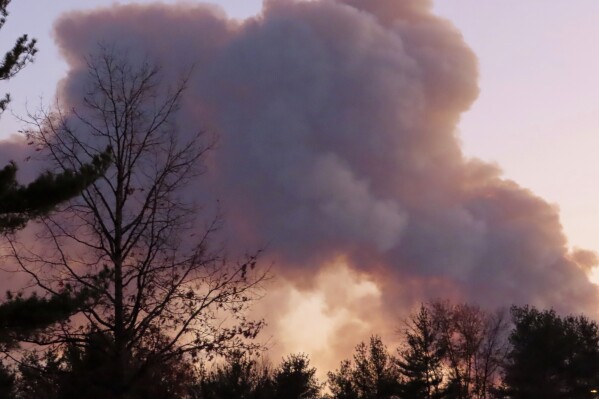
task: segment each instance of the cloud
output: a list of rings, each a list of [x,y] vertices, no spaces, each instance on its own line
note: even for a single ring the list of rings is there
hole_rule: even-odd
[[[432,15],[430,1],[358,0],[285,1],[270,0],[260,15],[242,22],[230,20],[221,10],[205,5],[130,5],[64,15],[56,25],[56,39],[71,68],[58,93],[67,104],[77,106],[85,80],[85,56],[97,49],[97,43],[117,43],[134,57],[146,55],[164,65],[167,78],[193,64],[196,70],[182,108],[180,127],[205,129],[220,136],[219,150],[212,154],[210,175],[196,187],[207,199],[220,198],[227,212],[227,239],[241,250],[268,244],[268,256],[276,261],[276,271],[301,290],[286,298],[312,306],[327,295],[318,279],[329,264],[342,257],[348,269],[371,276],[382,299],[380,312],[394,314],[428,298],[451,297],[492,307],[520,303],[554,307],[560,311],[596,313],[597,287],[589,281],[585,269],[596,259],[583,251],[570,254],[556,208],[515,183],[504,179],[497,167],[463,156],[455,126],[478,95],[477,59],[459,33],[448,21]],[[375,329],[382,319],[363,310],[370,306],[366,300],[363,308],[352,305],[350,310]],[[333,326],[338,321],[345,302],[330,301],[329,317]],[[295,314],[269,307],[275,318],[293,318]]]

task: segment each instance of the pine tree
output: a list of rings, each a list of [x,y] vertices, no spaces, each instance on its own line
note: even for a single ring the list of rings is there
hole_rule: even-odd
[[[24,227],[29,220],[43,216],[50,212],[59,204],[77,195],[106,171],[110,161],[108,151],[95,157],[77,170],[65,170],[57,174],[46,172],[27,185],[20,185],[16,180],[17,166],[12,160],[0,170],[0,233],[7,234]],[[21,336],[29,336],[46,327],[72,315],[83,298],[82,293],[74,293],[65,288],[54,295],[43,298],[34,294],[24,298],[22,293],[16,295],[8,294],[6,300],[0,304],[0,349],[6,350],[14,346]],[[37,51],[35,39],[31,39],[25,34],[17,38],[11,49],[6,52],[0,63],[0,80],[5,81],[13,77],[32,60]],[[14,372],[0,362],[0,398],[11,398],[14,393]],[[0,29],[4,26],[8,13],[7,8],[11,0],[0,0]],[[10,100],[10,94],[5,94],[4,98],[0,99],[0,114],[6,109]]]
[[[4,55],[3,59],[0,63],[0,80],[8,80],[14,76],[29,63],[33,61],[33,57],[37,52],[36,43],[36,39],[30,39],[26,33],[18,38],[12,48]],[[12,0],[0,0],[0,29],[4,26],[8,13],[7,8],[11,1]],[[4,98],[0,100],[0,113],[5,110],[10,100],[10,95],[6,93]]]
[[[110,154],[106,151],[93,158],[91,162],[81,166],[78,171],[68,170],[58,174],[45,172],[28,185],[20,185],[16,180],[17,166],[12,162],[0,171],[0,233],[8,234],[24,227],[29,220],[47,215],[58,205],[78,195],[105,172],[110,163]],[[68,284],[43,298],[35,293],[25,296],[22,292],[15,294],[8,292],[5,301],[0,304],[0,345],[3,349],[14,346],[16,342],[32,336],[44,328],[68,317],[77,312],[90,297],[90,292],[86,289],[76,291]]]
[[[328,373],[328,383],[333,399],[373,399],[386,398],[400,394],[400,377],[395,358],[389,354],[380,337],[372,336],[368,344],[360,343],[356,348],[352,361],[343,361],[339,370]]]
[[[275,370],[273,375],[274,399],[316,399],[320,397],[320,393],[322,386],[316,378],[316,368],[310,366],[310,362],[308,356],[304,354],[292,354],[283,360],[280,366]]]
[[[31,183],[25,186],[21,185],[16,181],[17,165],[12,161],[0,170],[0,233],[12,232],[23,227],[31,219],[47,214],[58,204],[78,195],[85,188],[105,172],[109,162],[109,153],[105,152],[91,159],[89,164],[80,165],[77,169],[65,170],[57,174],[46,172],[41,175]],[[0,63],[0,81],[11,79],[29,63],[33,61],[34,57],[37,52],[36,41],[25,34],[18,38],[11,49],[6,52]],[[0,30],[4,25],[8,16],[7,8],[12,0],[0,0]],[[5,110],[10,100],[10,95],[6,94],[4,98],[0,100],[0,114]]]
[[[0,363],[0,398],[5,399],[10,399],[14,398],[15,390],[15,379],[16,381],[15,373],[11,369],[4,365],[5,364]]]
[[[69,169],[57,174],[46,172],[27,185],[21,185],[16,181],[17,165],[12,161],[0,171],[0,233],[9,233],[24,227],[29,220],[48,214],[58,205],[79,194],[105,172],[110,163],[110,155],[107,151],[94,157],[91,162],[83,165],[77,171]]]
[[[211,371],[207,371],[203,366],[200,370],[200,378],[193,390],[195,399],[272,399],[274,394],[272,379],[272,370],[268,362],[240,351],[233,351],[227,355],[224,362],[216,364]]]
[[[437,341],[437,336],[434,326],[434,322],[428,308],[423,304],[418,312],[410,319],[404,332],[405,340],[405,348],[400,351],[400,356],[398,361],[399,371],[403,378],[401,391],[403,399],[432,399],[440,397],[440,387],[443,380],[442,369],[442,354]]]
[[[513,306],[511,310],[514,327],[509,338],[511,346],[506,365],[504,382],[508,397],[517,399],[532,398],[563,399],[592,398],[594,392],[599,386],[599,324],[583,316],[560,316],[553,310],[539,310],[533,307],[519,307]]]

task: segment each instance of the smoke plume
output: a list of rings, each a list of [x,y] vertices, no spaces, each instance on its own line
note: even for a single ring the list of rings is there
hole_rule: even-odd
[[[263,306],[278,341],[286,348],[301,349],[296,341],[308,342],[327,359],[334,344],[344,346],[340,336],[375,333],[382,322],[397,328],[395,316],[424,300],[442,296],[493,306],[525,303],[570,312],[596,312],[597,289],[585,272],[597,259],[591,252],[569,252],[557,208],[504,177],[496,166],[463,156],[455,129],[459,119],[477,97],[477,59],[454,26],[432,13],[430,0],[325,0],[313,1],[267,0],[261,15],[242,21],[231,20],[217,7],[202,5],[131,5],[65,15],[56,25],[56,39],[71,69],[58,91],[63,102],[73,105],[79,101],[86,74],[85,57],[97,49],[97,43],[117,43],[132,54],[156,60],[172,75],[194,64],[194,70],[180,118],[181,131],[203,129],[219,136],[219,148],[211,155],[209,176],[193,188],[205,198],[220,198],[227,215],[227,241],[240,250],[265,247],[279,279]],[[298,331],[314,317],[320,332]]]

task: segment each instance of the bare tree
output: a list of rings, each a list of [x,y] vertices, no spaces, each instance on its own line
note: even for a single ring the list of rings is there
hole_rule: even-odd
[[[452,305],[447,302],[438,301],[431,304],[433,321],[439,340],[438,345],[443,356],[445,367],[448,372],[448,380],[445,388],[447,397],[463,399],[475,398],[480,399],[489,399],[500,381],[501,371],[507,351],[507,339],[508,321],[503,311],[488,313],[476,306],[464,304]]]
[[[506,309],[500,309],[492,313],[488,313],[485,318],[483,338],[475,359],[475,385],[477,388],[477,397],[484,399],[491,398],[498,389],[501,383],[503,370],[509,348],[508,338],[510,321]]]
[[[257,347],[251,341],[263,326],[263,322],[246,319],[246,311],[252,301],[260,296],[265,273],[256,269],[257,253],[236,262],[227,261],[219,248],[213,249],[212,238],[222,222],[218,215],[200,227],[196,216],[198,211],[188,188],[204,170],[202,161],[210,147],[200,132],[180,134],[175,120],[187,81],[184,77],[173,87],[166,87],[160,70],[149,62],[135,63],[116,51],[102,48],[98,56],[88,58],[88,86],[74,110],[67,114],[59,110],[34,117],[28,137],[45,151],[58,170],[75,170],[109,147],[112,164],[104,176],[85,189],[81,197],[62,207],[61,211],[42,220],[36,248],[32,249],[11,240],[15,258],[22,270],[29,275],[38,288],[52,296],[64,289],[86,293],[86,300],[79,315],[29,339],[39,345],[85,345],[90,333],[104,338],[114,376],[114,397],[122,398],[152,365],[182,356],[196,358],[202,354],[222,353],[233,348],[250,349]]]

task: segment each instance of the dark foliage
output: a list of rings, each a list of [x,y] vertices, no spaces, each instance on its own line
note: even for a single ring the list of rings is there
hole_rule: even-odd
[[[47,214],[58,204],[80,194],[82,190],[88,186],[106,171],[110,161],[109,152],[99,154],[89,162],[75,169],[65,170],[58,174],[47,172],[41,175],[31,183],[25,186],[18,184],[16,180],[17,165],[12,161],[0,170],[0,233],[7,233],[23,227],[28,220]],[[22,35],[5,55],[0,63],[0,80],[7,80],[13,77],[32,60],[37,51],[35,39],[29,39],[27,35]],[[8,13],[7,8],[12,0],[0,0],[0,29],[4,26]],[[5,110],[11,98],[7,93],[4,98],[0,100],[0,113]]]
[[[561,317],[552,310],[541,311],[531,307],[513,307],[511,311],[514,325],[509,339],[511,346],[505,370],[506,397],[517,399],[533,398],[560,399],[594,398],[592,390],[596,390],[599,385],[599,331],[597,323],[583,316],[573,316]]]
[[[26,297],[21,294],[14,296],[9,293],[5,302],[0,304],[0,343],[9,347],[20,341],[29,339],[39,331],[52,324],[68,318],[80,310],[91,297],[88,291],[84,290],[78,293],[66,289],[56,295],[46,298],[39,297],[36,293]]]
[[[320,393],[322,386],[316,378],[316,369],[310,366],[310,362],[308,356],[304,354],[293,354],[284,359],[280,366],[274,372],[272,377],[273,395],[273,399],[316,399],[320,397]]]
[[[199,381],[194,390],[195,398],[200,399],[301,399],[318,399],[323,385],[316,379],[316,369],[310,366],[310,362],[308,356],[304,354],[292,354],[285,358],[278,367],[273,369],[267,361],[236,352],[226,358],[225,363],[216,365],[212,371],[208,372],[204,370]]]
[[[0,398],[5,399],[11,399],[16,398],[16,387],[15,385],[16,377],[14,372],[6,366],[0,363]]]
[[[368,344],[362,343],[357,346],[352,361],[348,360],[343,361],[339,369],[328,374],[328,383],[333,399],[376,399],[387,398],[401,393],[400,376],[395,358],[390,355],[379,336],[372,336]]]
[[[507,361],[501,363],[504,372],[499,374],[499,361],[505,348],[501,343],[504,323],[500,314],[483,312],[475,307],[464,305],[450,305],[445,302],[424,305],[409,320],[403,333],[404,343],[398,351],[398,359],[391,356],[379,337],[373,336],[369,342],[358,345],[352,359],[343,361],[339,369],[328,374],[327,391],[319,381],[307,355],[297,354],[286,357],[277,367],[243,350],[231,351],[224,362],[192,364],[183,354],[166,359],[149,356],[169,338],[156,331],[150,334],[126,358],[127,399],[155,398],[160,399],[414,399],[494,399],[554,398],[593,399],[599,378],[599,328],[596,323],[582,316],[561,317],[553,311],[542,311],[527,307],[512,307],[513,327]],[[20,362],[16,372],[6,367],[0,369],[0,397],[12,399],[110,399],[122,397],[122,391],[113,383],[116,378],[113,359],[116,346],[112,334],[94,330],[87,333],[85,342],[73,342],[56,350],[50,350],[40,355],[29,355]],[[449,329],[441,323],[450,316],[453,327]],[[473,342],[468,336],[480,337]]]
[[[21,399],[76,399],[80,398],[95,399],[109,399],[119,396],[118,387],[114,385],[115,373],[109,348],[114,348],[114,342],[110,336],[97,332],[90,332],[87,341],[83,346],[71,344],[63,351],[48,351],[41,357],[32,355],[20,365],[21,377],[16,383]],[[141,373],[137,364],[139,360],[134,356],[128,360],[128,370],[140,373],[132,386],[128,387],[128,399],[142,399],[146,398],[165,399],[179,399],[187,397],[196,378],[193,366],[182,358],[173,358],[170,362],[147,364]]]
[[[110,152],[108,150],[95,156],[90,162],[83,165],[76,171],[69,169],[57,174],[46,172],[27,185],[20,185],[16,180],[17,165],[12,161],[0,171],[0,232],[7,233],[22,228],[31,219],[46,215],[58,205],[78,195],[92,183],[105,173],[110,163]]]
[[[410,318],[403,333],[404,337],[404,345],[399,351],[399,357],[398,361],[399,371],[402,377],[401,392],[401,397],[405,399],[432,399],[441,397],[441,384],[443,380],[442,367],[443,351],[439,344],[438,333],[430,309],[422,304],[418,313]]]
[[[273,394],[272,378],[272,370],[268,363],[260,359],[248,355],[238,351],[234,351],[226,357],[225,361],[216,365],[211,371],[202,368],[199,379],[193,390],[195,399],[267,399],[271,398]]]
[[[24,227],[29,220],[43,216],[50,212],[59,204],[79,194],[105,172],[110,162],[109,153],[105,152],[96,156],[88,163],[82,165],[77,169],[65,170],[57,174],[46,172],[27,185],[21,185],[16,181],[17,165],[12,161],[0,170],[0,233],[7,234]],[[15,296],[9,295],[4,303],[0,303],[0,346],[5,350],[16,345],[16,342],[24,337],[30,337],[41,329],[71,316],[81,304],[84,293],[74,293],[68,290],[62,290],[44,298],[34,295],[25,298],[22,293]],[[12,48],[5,53],[0,63],[0,80],[7,80],[13,77],[34,58],[37,51],[35,39],[31,39],[25,34],[17,38]],[[0,363],[0,398],[11,398],[15,377],[11,370]],[[8,13],[7,9],[11,0],[0,0],[0,29],[4,26]],[[4,111],[10,101],[10,95],[6,94],[0,101],[0,113]]]
[[[35,39],[31,39],[25,34],[17,38],[12,48],[6,52],[0,64],[0,80],[8,80],[14,76],[33,59],[37,51]],[[12,0],[0,0],[0,29],[4,26],[8,13],[7,8],[11,1]],[[6,94],[0,101],[0,112],[4,111],[10,101],[10,95]]]

